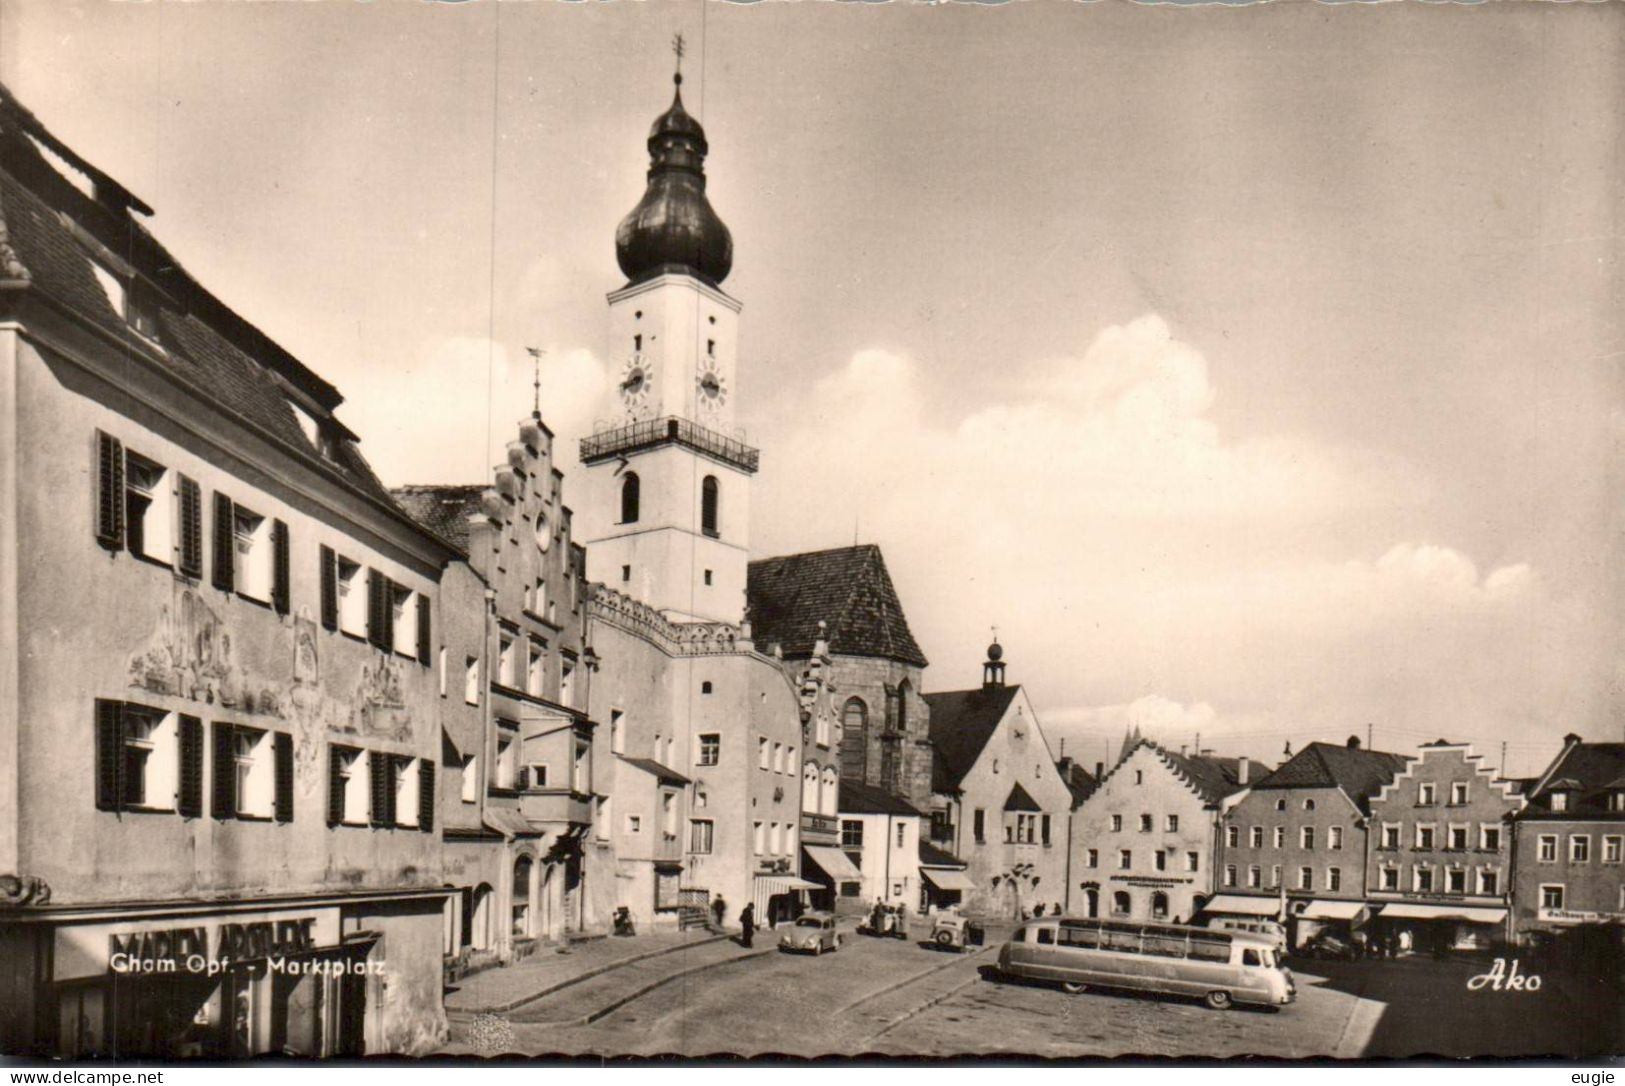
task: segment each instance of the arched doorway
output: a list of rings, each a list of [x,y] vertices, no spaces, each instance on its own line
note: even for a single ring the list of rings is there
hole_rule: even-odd
[[[1099,918],[1099,890],[1094,888],[1085,889],[1085,898],[1086,916],[1089,918]]]
[[[1169,899],[1167,893],[1160,891],[1155,891],[1151,896],[1151,917],[1155,920],[1168,920]]]
[[[529,937],[535,932],[531,907],[531,884],[533,880],[533,862],[530,856],[521,856],[515,861],[513,873],[512,904],[512,934],[517,937]]]

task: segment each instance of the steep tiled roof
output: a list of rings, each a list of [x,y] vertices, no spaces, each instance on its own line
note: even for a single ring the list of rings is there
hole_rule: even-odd
[[[844,814],[887,814],[923,817],[922,813],[904,799],[881,788],[855,781],[841,780],[839,787],[838,810]]]
[[[1239,784],[1239,758],[1179,754],[1146,742],[1157,750],[1164,760],[1186,779],[1205,801],[1213,804],[1246,786]]]
[[[144,204],[58,141],[0,84],[0,256],[0,278],[22,283],[88,323],[123,338],[134,335],[94,276],[90,257],[63,215],[157,288],[148,292],[161,352],[149,352],[182,384],[338,478],[355,491],[394,510],[394,503],[349,438],[353,436],[329,412],[342,400],[336,390],[195,281],[130,212],[151,213]],[[323,458],[306,437],[286,395],[290,385],[309,396],[319,418],[338,438],[332,459]],[[82,193],[39,150],[43,146],[96,184],[96,199]]]
[[[1404,755],[1316,741],[1307,745],[1278,769],[1262,777],[1253,787],[1260,790],[1312,787],[1339,787],[1364,811],[1369,810],[1369,800],[1405,768],[1410,759]]]
[[[944,868],[953,868],[964,869],[967,864],[949,852],[933,844],[922,837],[918,842],[918,861],[922,866]]]
[[[1587,743],[1572,737],[1528,797],[1530,805],[1525,817],[1546,818],[1565,818],[1580,814],[1625,817],[1625,812],[1608,811],[1607,797],[1610,792],[1625,786],[1625,743],[1609,742]],[[1550,795],[1558,790],[1572,793],[1567,812],[1550,811]]]
[[[417,522],[453,544],[466,553],[469,541],[469,517],[479,512],[483,493],[487,488],[482,485],[411,485],[390,490],[392,498]]]
[[[747,597],[753,639],[761,647],[777,642],[788,656],[808,655],[813,649],[820,621],[824,621],[831,653],[884,658],[925,668],[927,661],[913,637],[879,548],[872,544],[763,559],[748,564]]]
[[[933,791],[954,791],[974,764],[1019,690],[1019,685],[925,694],[924,698],[930,710],[930,736],[936,751],[933,767]]]
[[[1076,763],[1064,764],[1066,769],[1063,778],[1072,794],[1072,806],[1074,810],[1088,799],[1099,786],[1100,782],[1082,765]]]

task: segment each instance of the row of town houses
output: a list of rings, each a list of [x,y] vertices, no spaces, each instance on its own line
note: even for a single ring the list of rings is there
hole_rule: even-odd
[[[231,1057],[281,1051],[323,1056],[428,1051],[446,1039],[443,987],[470,972],[515,962],[551,943],[603,935],[621,912],[640,931],[682,927],[750,906],[767,923],[813,907],[860,913],[876,903],[1013,918],[1041,910],[1171,922],[1225,914],[1289,918],[1299,941],[1319,926],[1383,922],[1435,929],[1454,944],[1625,915],[1623,746],[1571,741],[1539,780],[1501,780],[1464,745],[1439,742],[1407,756],[1314,742],[1276,768],[1132,740],[1109,772],[1058,758],[996,641],[967,689],[924,693],[926,661],[876,546],[749,560],[748,494],[760,457],[734,427],[739,302],[723,291],[732,242],[698,184],[709,145],[678,94],[650,131],[648,191],[615,236],[625,283],[608,295],[608,351],[618,373],[605,424],[577,447],[558,446],[539,409],[519,421],[485,484],[384,487],[337,416],[339,391],[192,278],[143,225],[152,209],[65,144],[0,87],[0,805],[0,1032],[3,1052]]]

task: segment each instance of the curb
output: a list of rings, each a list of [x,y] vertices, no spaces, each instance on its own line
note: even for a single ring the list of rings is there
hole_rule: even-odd
[[[544,1022],[535,1024],[553,1027],[574,1027],[588,1025],[612,1013],[627,1004],[671,982],[711,969],[764,956],[776,952],[776,946],[712,962],[708,962],[689,967],[647,984],[618,998],[609,1004],[587,1014],[572,1019]]]
[[[732,938],[729,934],[724,933],[618,959],[591,970],[505,1003],[470,1008],[446,1009],[447,1019],[470,1019],[476,1015],[508,1013],[556,992],[597,977],[618,968],[667,954]]]
[[[971,985],[980,979],[980,973],[938,995],[931,998],[887,1022],[880,1030],[862,1039],[858,1044],[866,1048],[874,1043],[891,1030],[936,1005],[945,1001]]]

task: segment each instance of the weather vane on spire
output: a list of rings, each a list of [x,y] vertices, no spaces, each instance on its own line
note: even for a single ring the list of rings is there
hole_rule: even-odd
[[[540,419],[540,365],[542,355],[548,352],[544,349],[540,349],[532,347],[526,347],[533,361],[533,416]]]
[[[676,60],[676,70],[674,76],[674,82],[680,85],[682,81],[681,70],[681,63],[685,53],[685,43],[682,33],[678,32],[673,38],[672,47]]]

